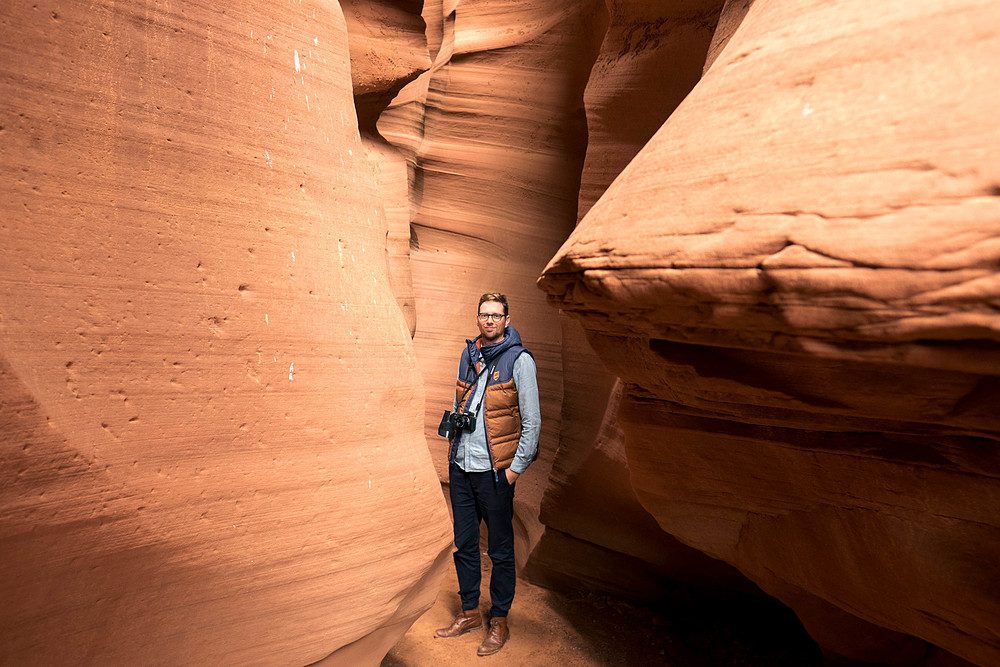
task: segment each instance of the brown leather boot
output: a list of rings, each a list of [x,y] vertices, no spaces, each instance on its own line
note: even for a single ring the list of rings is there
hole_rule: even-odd
[[[446,638],[456,637],[472,630],[479,629],[483,627],[482,617],[478,609],[462,610],[456,617],[450,627],[438,629],[435,633],[437,637]]]
[[[501,650],[509,638],[509,631],[506,617],[491,617],[489,632],[477,651],[478,656],[485,656],[495,654]]]

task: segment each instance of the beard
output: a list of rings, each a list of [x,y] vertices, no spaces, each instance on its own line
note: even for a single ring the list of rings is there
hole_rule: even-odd
[[[492,344],[498,342],[502,340],[505,332],[505,327],[498,327],[491,335],[485,331],[481,331],[483,339],[484,344]]]

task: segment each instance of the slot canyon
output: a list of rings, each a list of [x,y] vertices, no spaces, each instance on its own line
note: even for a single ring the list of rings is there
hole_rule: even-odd
[[[454,573],[446,440],[436,434],[442,411],[451,407],[457,364],[480,294],[498,289],[510,298],[511,318],[537,363],[542,415],[539,456],[518,484],[515,506],[517,568],[526,586],[655,606],[685,595],[739,593],[786,609],[827,665],[1000,666],[1000,10],[991,0],[286,0],[11,1],[0,8],[0,188],[0,665],[379,665],[438,601]],[[515,597],[510,648],[519,640]]]

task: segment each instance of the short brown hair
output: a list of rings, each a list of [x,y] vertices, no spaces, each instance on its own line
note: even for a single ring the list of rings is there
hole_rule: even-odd
[[[478,306],[477,307],[477,313],[479,308],[484,302],[491,301],[498,302],[503,306],[504,312],[504,316],[508,317],[508,304],[507,297],[503,294],[499,292],[489,292],[484,294],[480,297]]]

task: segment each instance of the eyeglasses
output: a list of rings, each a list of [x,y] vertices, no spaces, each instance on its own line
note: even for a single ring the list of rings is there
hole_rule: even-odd
[[[491,313],[479,313],[477,318],[481,321],[499,321],[507,316],[503,314]]]

